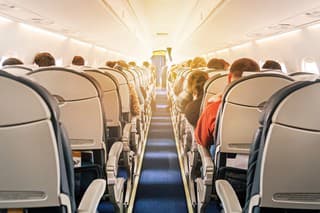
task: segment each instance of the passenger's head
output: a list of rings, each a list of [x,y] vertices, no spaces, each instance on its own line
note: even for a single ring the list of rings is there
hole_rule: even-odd
[[[267,60],[262,67],[262,69],[266,69],[277,70],[281,70],[281,66],[278,62],[271,60]]]
[[[228,69],[229,65],[225,60],[216,58],[212,58],[207,64],[207,67],[213,69],[220,70],[224,70]]]
[[[204,58],[200,57],[195,57],[192,61],[190,65],[190,68],[193,69],[199,68],[202,67],[206,67],[207,65],[206,60]]]
[[[111,68],[115,68],[113,67],[117,64],[116,63],[115,61],[107,61],[105,65]]]
[[[50,53],[46,52],[41,52],[43,53],[39,53],[35,56],[34,61],[34,63],[38,65],[39,67],[54,66],[55,64],[55,60],[54,58]]]
[[[119,60],[118,62],[117,60],[117,65],[121,66],[123,68],[128,69],[129,67],[127,63],[123,60]]]
[[[189,74],[187,82],[187,89],[189,92],[190,93],[197,97],[199,97],[203,95],[203,88],[205,83],[208,79],[208,73],[201,71],[199,71],[195,70],[197,71],[193,71]]]
[[[150,64],[148,61],[144,61],[143,64],[144,67],[149,68]]]
[[[4,60],[2,64],[2,66],[13,65],[20,65],[24,63],[20,60],[16,58],[9,58],[5,60]]]
[[[135,67],[136,66],[136,62],[132,61],[131,60],[128,64],[130,65],[128,66],[132,66]]]
[[[85,63],[84,58],[80,56],[74,56],[72,62],[73,65],[79,66],[83,66]]]
[[[229,78],[230,82],[231,81],[237,80],[242,77],[243,72],[258,72],[260,71],[260,67],[259,66],[254,60],[247,58],[242,58],[237,60],[231,65],[230,71]]]

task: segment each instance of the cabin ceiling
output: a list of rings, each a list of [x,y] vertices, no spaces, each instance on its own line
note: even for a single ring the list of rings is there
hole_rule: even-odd
[[[291,30],[306,24],[320,20],[320,0],[312,0],[295,1],[291,0],[53,0],[0,0],[0,14],[13,19],[64,34],[64,35],[84,41],[116,51],[129,56],[139,55],[145,57],[149,57],[152,50],[173,47],[173,56],[178,55],[183,58],[207,53],[279,32]]]

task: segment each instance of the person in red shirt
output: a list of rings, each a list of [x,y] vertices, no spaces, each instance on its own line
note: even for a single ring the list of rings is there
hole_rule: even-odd
[[[199,144],[209,149],[212,144],[214,144],[213,137],[217,115],[221,102],[222,96],[220,95],[213,101],[208,104],[201,114],[194,132],[196,141]],[[228,82],[230,83],[241,78],[244,71],[245,72],[259,72],[260,70],[259,66],[254,60],[247,58],[242,58],[237,60],[231,65],[229,73]]]

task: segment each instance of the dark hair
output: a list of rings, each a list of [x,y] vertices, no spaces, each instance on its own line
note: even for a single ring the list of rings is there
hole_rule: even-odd
[[[50,53],[46,52],[41,52],[43,53],[39,53],[35,56],[34,61],[34,63],[38,65],[40,67],[50,66],[54,66],[55,64],[55,60],[54,58]]]
[[[268,69],[277,70],[281,70],[281,66],[278,62],[271,60],[267,60],[262,67],[262,69]]]
[[[227,61],[226,63],[223,59],[213,58],[207,63],[207,67],[210,68],[220,70],[225,70],[225,68]]]
[[[72,62],[73,65],[82,66],[85,64],[84,58],[80,56],[74,56]]]
[[[230,71],[234,76],[239,78],[242,77],[243,72],[259,72],[260,70],[260,68],[258,64],[253,60],[248,58],[243,58],[236,60],[231,66]]]
[[[113,67],[117,64],[116,63],[115,61],[107,61],[105,65],[111,68],[115,68]]]
[[[20,65],[24,63],[20,60],[16,58],[9,58],[5,60],[4,60],[2,64],[2,66],[11,65]]]

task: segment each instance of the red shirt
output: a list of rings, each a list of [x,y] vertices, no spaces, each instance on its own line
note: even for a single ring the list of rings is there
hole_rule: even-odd
[[[205,147],[209,148],[213,141],[213,135],[215,127],[215,124],[219,107],[221,103],[221,97],[218,101],[214,102],[208,104],[202,113],[198,121],[195,131],[195,138],[197,143]]]

